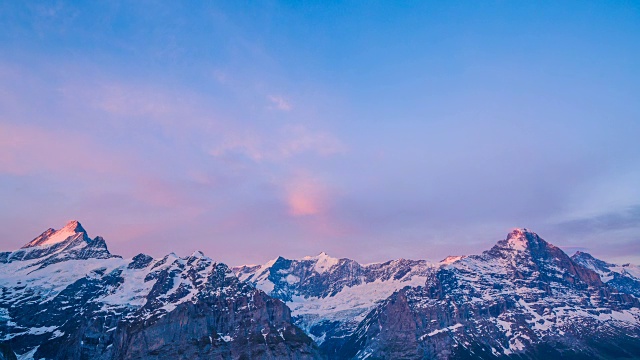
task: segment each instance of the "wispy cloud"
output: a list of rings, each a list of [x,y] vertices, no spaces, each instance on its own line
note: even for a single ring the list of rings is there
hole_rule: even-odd
[[[285,127],[282,132],[285,140],[278,146],[279,152],[282,156],[292,156],[299,153],[307,151],[326,156],[342,153],[346,151],[346,145],[331,133],[322,131],[316,132],[311,131],[304,126],[299,125]]]
[[[569,232],[588,234],[598,233],[602,232],[632,228],[636,228],[640,230],[640,205],[637,205],[625,208],[618,211],[614,211],[589,217],[562,222],[555,226]]]
[[[222,157],[237,154],[241,154],[254,161],[279,161],[305,153],[311,153],[323,156],[335,155],[346,151],[346,146],[336,137],[328,132],[322,131],[314,132],[301,125],[285,126],[275,133],[261,133],[226,134],[221,143],[216,145],[209,153],[215,157]]]
[[[268,99],[271,103],[270,109],[276,109],[278,110],[287,112],[292,110],[293,108],[292,104],[286,99],[283,96],[279,95],[271,95],[267,96]]]
[[[111,150],[101,149],[99,145],[86,135],[76,131],[48,129],[30,125],[21,125],[0,123],[0,172],[18,175],[25,175],[35,173],[51,173],[62,176],[72,175],[82,177],[86,176],[88,172],[98,174],[105,174],[122,171],[127,166],[124,162],[125,157]]]

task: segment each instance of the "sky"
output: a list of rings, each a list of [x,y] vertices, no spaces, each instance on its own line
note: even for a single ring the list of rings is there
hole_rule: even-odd
[[[141,0],[92,2],[54,1],[0,1],[0,251],[15,250],[50,227],[58,229],[71,219],[79,220],[91,236],[102,235],[113,253],[129,256],[142,252],[160,257],[172,251],[183,256],[200,249],[214,259],[230,264],[263,263],[278,256],[296,258],[324,251],[335,257],[348,257],[364,263],[399,258],[440,260],[448,255],[480,253],[516,227],[527,227],[571,254],[578,249],[614,262],[640,262],[640,1],[214,1],[186,2]]]

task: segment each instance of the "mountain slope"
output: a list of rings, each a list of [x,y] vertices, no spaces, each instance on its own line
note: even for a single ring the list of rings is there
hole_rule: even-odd
[[[171,254],[157,260],[142,254],[128,260],[110,254],[103,239],[99,237],[91,239],[79,223],[73,221],[59,231],[49,229],[19,250],[0,255],[0,341],[8,342],[21,359],[195,359],[199,358],[306,359],[319,358],[315,343],[292,323],[289,309],[280,300],[274,299],[247,283],[239,281],[227,266],[213,261],[199,252],[184,258]]]
[[[233,269],[240,279],[252,283],[272,296],[284,300],[292,310],[296,324],[305,330],[320,346],[322,350],[330,356],[334,356],[337,350],[365,317],[370,310],[397,290],[407,286],[416,286],[424,284],[429,274],[435,269],[435,265],[423,260],[418,261],[401,259],[381,263],[362,265],[350,259],[340,259],[329,257],[325,252],[316,256],[304,258],[300,260],[291,260],[280,257],[261,266],[241,266]]]
[[[546,242],[534,233],[520,229],[514,231],[488,251],[478,256],[469,256],[442,267],[432,274],[424,286],[401,289],[368,314],[338,353],[345,359],[407,358],[446,359],[491,359],[511,357],[526,359],[566,358],[597,359],[624,357],[640,357],[640,302],[633,295],[621,292],[603,283],[597,273],[576,263],[558,248]]]
[[[635,265],[627,264],[619,265],[606,262],[595,258],[590,254],[582,252],[576,252],[572,257],[573,261],[583,266],[596,272],[606,284],[622,292],[629,293],[634,295],[640,298],[640,267]]]
[[[298,260],[278,258],[264,265],[230,268],[197,252],[182,258],[172,253],[158,260],[142,253],[128,260],[110,253],[103,238],[90,238],[81,224],[73,221],[60,230],[49,229],[17,251],[0,253],[0,355],[12,359],[14,350],[21,359],[322,359],[640,359],[640,284],[638,266],[610,264],[581,252],[571,257],[527,229],[518,229],[480,255],[450,257],[438,263],[403,259],[364,265],[349,259],[333,258],[324,253]]]

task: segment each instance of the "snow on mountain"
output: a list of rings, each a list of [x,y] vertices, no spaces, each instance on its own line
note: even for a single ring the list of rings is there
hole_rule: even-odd
[[[455,262],[465,258],[465,256],[449,256],[444,259],[440,261],[439,265],[443,266],[444,265],[448,265]]]
[[[70,222],[60,230],[49,229],[16,251],[0,253],[0,263],[11,263],[19,260],[24,265],[31,267],[44,267],[50,264],[63,261],[75,259],[81,260],[93,258],[102,259],[110,258],[119,256],[111,254],[108,250],[106,243],[102,237],[98,236],[93,239],[90,238],[80,223],[74,220]]]
[[[490,359],[514,355],[535,359],[556,358],[601,358],[613,356],[638,356],[640,352],[640,302],[631,294],[617,291],[602,282],[597,274],[573,261],[562,251],[528,230],[518,228],[483,254],[468,256],[441,267],[431,275],[424,286],[400,289],[370,312],[338,352],[347,358],[475,358]]]
[[[629,264],[618,265],[600,260],[587,253],[578,251],[572,256],[572,260],[581,265],[596,272],[600,276],[601,280],[616,289],[625,292],[640,296],[640,267]]]
[[[335,259],[324,253],[294,261],[280,257],[260,266],[242,266],[233,269],[241,280],[248,281],[269,294],[286,302],[291,309],[297,324],[309,334],[327,354],[337,355],[349,347],[348,340],[366,323],[365,319],[399,293],[427,287],[434,278],[443,274],[455,274],[456,282],[451,284],[458,301],[485,306],[504,306],[518,308],[515,318],[528,317],[540,323],[527,331],[558,330],[550,327],[550,320],[588,313],[589,309],[565,307],[565,305],[587,296],[597,305],[598,299],[588,292],[578,293],[571,290],[576,283],[588,288],[600,288],[604,285],[599,276],[574,262],[559,248],[545,241],[528,229],[515,229],[491,249],[478,256],[451,256],[435,264],[424,261],[399,260],[363,265],[349,259]],[[516,351],[527,342],[518,338],[518,333],[508,330],[510,343],[491,350],[504,356]],[[533,310],[537,305],[528,303],[539,296],[554,294],[544,300],[547,306],[554,307],[555,311],[544,316]],[[450,333],[459,328],[455,323],[443,327],[431,328],[427,334]],[[624,311],[611,313],[609,320],[633,319],[635,315]],[[505,315],[494,320],[495,329],[503,329],[512,318]],[[501,303],[485,304],[509,295],[509,299]],[[443,310],[452,304],[442,301]],[[422,341],[431,336],[420,334]],[[606,315],[600,314],[598,319],[604,319]]]
[[[110,253],[102,237],[91,238],[78,222],[72,222],[59,230],[49,229],[19,250],[0,253],[0,344],[10,344],[22,359],[70,359],[279,358],[302,359],[330,358],[345,359],[383,358],[492,359],[504,358],[545,359],[640,357],[640,284],[637,266],[611,264],[580,252],[571,257],[527,229],[516,229],[481,255],[451,256],[437,263],[403,259],[364,265],[350,259],[332,257],[324,253],[296,260],[279,257],[262,265],[241,266],[231,269],[198,251],[184,258],[172,253],[158,259],[142,254],[127,260]]]
[[[309,256],[304,257],[303,260],[310,260],[315,261],[314,269],[317,273],[321,274],[325,272],[330,270],[331,268],[339,263],[339,259],[328,256],[325,252],[322,252],[318,255],[313,257]]]
[[[632,264],[627,263],[627,264],[620,265],[620,266],[615,269],[619,271],[622,273],[625,273],[637,279],[640,279],[640,266]]]
[[[280,257],[261,266],[241,266],[233,269],[241,280],[248,281],[272,296],[284,300],[291,309],[297,325],[304,329],[325,351],[332,352],[379,302],[385,299],[399,289],[408,286],[417,286],[424,285],[428,275],[437,266],[426,261],[417,261],[401,259],[387,262],[362,265],[352,260],[332,258],[324,252],[316,256],[308,256],[298,260],[291,260]]]
[[[38,246],[48,246],[62,242],[72,237],[74,237],[86,232],[80,223],[76,220],[72,220],[59,230],[49,229],[39,236],[24,246],[22,248],[26,248]]]
[[[216,262],[197,251],[186,257],[179,257],[172,253],[158,260],[142,253],[129,260],[110,254],[103,239],[99,236],[91,240],[78,222],[72,222],[59,231],[48,230],[19,250],[0,255],[0,343],[9,342],[22,359],[44,358],[61,359],[120,359],[151,358],[164,359],[209,357],[234,358],[291,358],[310,359],[318,357],[315,345],[302,331],[292,324],[289,310],[281,301],[268,297],[265,293],[238,279],[226,265]]]

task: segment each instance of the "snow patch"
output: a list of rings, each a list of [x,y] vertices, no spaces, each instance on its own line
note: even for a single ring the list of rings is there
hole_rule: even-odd
[[[419,339],[419,341],[421,341],[428,337],[429,337],[445,332],[455,331],[457,329],[463,326],[462,324],[458,323],[457,324],[444,328],[435,330],[427,334],[422,335]]]
[[[34,360],[34,356],[37,351],[39,347],[39,345],[29,351],[21,355],[17,355],[17,359],[20,360]]]
[[[322,252],[318,255],[313,257],[309,256],[304,257],[303,260],[315,260],[316,262],[314,268],[316,272],[321,274],[327,271],[331,268],[339,263],[339,259],[328,256],[325,252]]]

